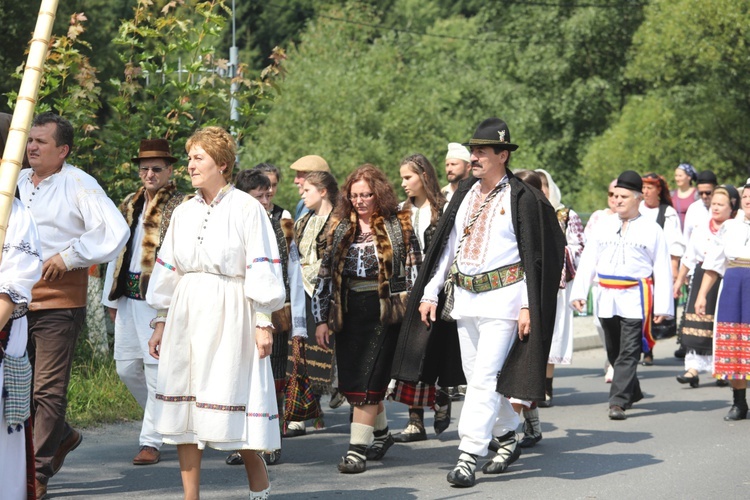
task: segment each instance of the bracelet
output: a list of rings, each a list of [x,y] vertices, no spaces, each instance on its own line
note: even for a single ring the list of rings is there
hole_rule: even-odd
[[[438,305],[438,301],[434,299],[430,298],[423,297],[420,301],[420,303],[427,303],[435,305]]]
[[[149,324],[150,328],[155,329],[157,323],[165,323],[166,321],[166,316],[161,316],[159,315],[152,319]]]

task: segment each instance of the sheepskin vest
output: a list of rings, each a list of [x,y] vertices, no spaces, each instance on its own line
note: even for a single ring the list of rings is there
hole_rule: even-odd
[[[293,240],[293,228],[294,222],[290,219],[281,219],[282,209],[274,211],[269,214],[276,239],[279,252],[286,294],[286,298],[284,307],[272,313],[272,323],[274,327],[274,333],[288,333],[292,328],[292,320],[290,300],[290,287],[288,273],[289,258],[290,246]]]
[[[171,182],[158,191],[151,201],[146,206],[146,189],[142,187],[125,198],[119,208],[130,228],[130,236],[127,244],[121,252],[115,263],[113,286],[109,294],[109,300],[117,300],[125,294],[132,255],[133,240],[141,214],[143,212],[143,228],[144,236],[141,242],[141,271],[139,289],[142,296],[146,296],[149,280],[155,264],[156,257],[167,231],[174,209],[190,197],[178,191],[175,184]]]
[[[387,219],[376,214],[371,217],[370,226],[375,242],[378,261],[378,294],[380,301],[380,320],[383,325],[391,325],[400,323],[404,315],[408,298],[412,283],[408,278],[409,273],[416,275],[416,270],[421,262],[421,254],[418,241],[412,227],[410,210],[403,210]],[[336,228],[329,233],[329,250],[334,252],[332,271],[332,292],[328,320],[329,328],[335,332],[340,332],[343,326],[342,289],[342,276],[347,252],[355,238],[358,225],[356,213],[352,213],[349,220],[332,221],[331,226]]]

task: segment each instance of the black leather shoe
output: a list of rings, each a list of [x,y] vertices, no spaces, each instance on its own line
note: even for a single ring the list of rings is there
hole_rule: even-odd
[[[238,451],[236,451],[227,456],[227,457],[224,462],[228,465],[243,465],[244,463],[243,459]]]
[[[686,355],[686,349],[682,346],[680,346],[674,353],[675,358],[682,359],[684,359]]]
[[[343,456],[341,461],[338,465],[338,470],[342,473],[349,474],[353,474],[365,472],[366,468],[366,461],[361,459],[358,456],[348,455],[344,457]]]
[[[625,420],[626,418],[625,412],[622,407],[615,405],[611,405],[609,409],[608,415],[610,420]]]
[[[653,354],[648,353],[650,354],[644,355],[643,359],[641,363],[644,366],[653,366],[654,362]]]
[[[390,433],[389,433],[386,438],[381,444],[377,442],[369,447],[366,452],[366,456],[368,460],[381,460],[385,455],[388,450],[394,443],[394,439]]]
[[[439,407],[435,412],[434,421],[433,427],[436,435],[439,435],[443,432],[450,426],[451,416],[452,403],[450,399],[448,399],[447,404]]]
[[[403,431],[396,434],[392,437],[393,441],[403,443],[423,441],[427,439],[426,432],[422,423],[415,421],[410,421],[406,428]]]
[[[486,462],[482,468],[483,474],[498,474],[503,472],[520,457],[521,452],[515,432],[512,432],[506,439],[498,438],[499,446],[496,455],[490,460]]]
[[[735,421],[745,419],[747,418],[748,411],[747,407],[743,408],[733,405],[728,413],[724,418],[725,421]]]
[[[545,393],[545,400],[538,402],[537,405],[540,408],[548,408],[552,406],[552,398],[553,400],[552,394],[548,393]]]
[[[277,464],[280,460],[281,456],[281,449],[271,451],[270,453],[263,453],[263,458],[267,465],[273,465]]]
[[[475,462],[470,463],[465,460],[459,459],[454,469],[449,472],[447,476],[447,481],[452,484],[459,487],[472,487],[475,485],[476,477],[474,471],[471,469],[476,466]]]
[[[306,428],[304,422],[290,422],[287,426],[286,432],[282,433],[282,437],[287,438],[302,436],[306,435]]]
[[[688,383],[691,388],[695,388],[699,387],[699,375],[692,376],[688,376],[685,374],[681,375],[678,375],[676,378],[679,383],[684,384]]]

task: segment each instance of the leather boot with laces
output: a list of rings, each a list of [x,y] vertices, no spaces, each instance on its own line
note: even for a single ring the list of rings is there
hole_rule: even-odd
[[[497,439],[497,454],[483,466],[482,471],[486,474],[498,474],[503,472],[514,462],[520,457],[521,452],[516,435],[514,431],[511,431]]]
[[[525,418],[524,425],[524,436],[519,443],[518,446],[522,448],[529,448],[535,446],[542,438],[541,426],[539,418],[539,410],[535,408],[533,409],[524,409],[523,414]]]
[[[422,420],[410,419],[410,420],[406,428],[401,432],[394,435],[393,440],[401,443],[423,441],[427,439],[425,428]]]
[[[459,458],[457,463],[453,470],[448,473],[447,477],[447,481],[452,484],[461,487],[471,487],[475,485],[476,456],[468,453],[462,453]]]
[[[442,388],[438,392],[435,403],[436,407],[433,426],[436,435],[439,435],[449,427],[451,419],[451,410],[452,404],[451,397]]]

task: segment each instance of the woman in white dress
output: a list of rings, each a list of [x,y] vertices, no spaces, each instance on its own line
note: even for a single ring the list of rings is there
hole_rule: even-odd
[[[560,226],[566,237],[565,258],[557,300],[557,309],[554,332],[548,360],[545,384],[545,401],[539,402],[538,407],[550,407],[552,404],[554,365],[568,365],[572,363],[573,345],[573,310],[568,306],[574,277],[584,246],[584,230],[581,219],[576,212],[564,206],[561,202],[561,192],[548,172],[537,168],[536,172],[542,174],[542,190],[556,211]]]
[[[265,210],[257,200],[228,183],[235,160],[236,146],[233,138],[220,127],[208,127],[195,133],[187,142],[188,171],[197,196],[176,209],[157,261],[147,294],[147,302],[160,312],[154,322],[155,330],[149,345],[152,356],[160,359],[155,410],[155,427],[164,437],[164,443],[177,445],[185,499],[199,499],[201,456],[206,446],[225,451],[240,450],[250,485],[251,498],[267,498],[270,486],[264,460],[256,453],[280,448],[279,418],[269,356],[272,346],[271,313],[284,306],[285,291],[276,238]]]
[[[33,457],[29,463],[26,451],[30,434],[26,427],[30,414],[31,367],[26,355],[27,337],[27,305],[31,300],[31,288],[41,278],[42,264],[40,245],[36,226],[30,214],[18,199],[14,199],[9,223],[5,237],[0,264],[0,349],[0,390],[4,395],[0,401],[0,498],[11,500],[27,499],[27,472],[30,465],[33,479]],[[4,378],[5,373],[11,374],[12,381]]]

